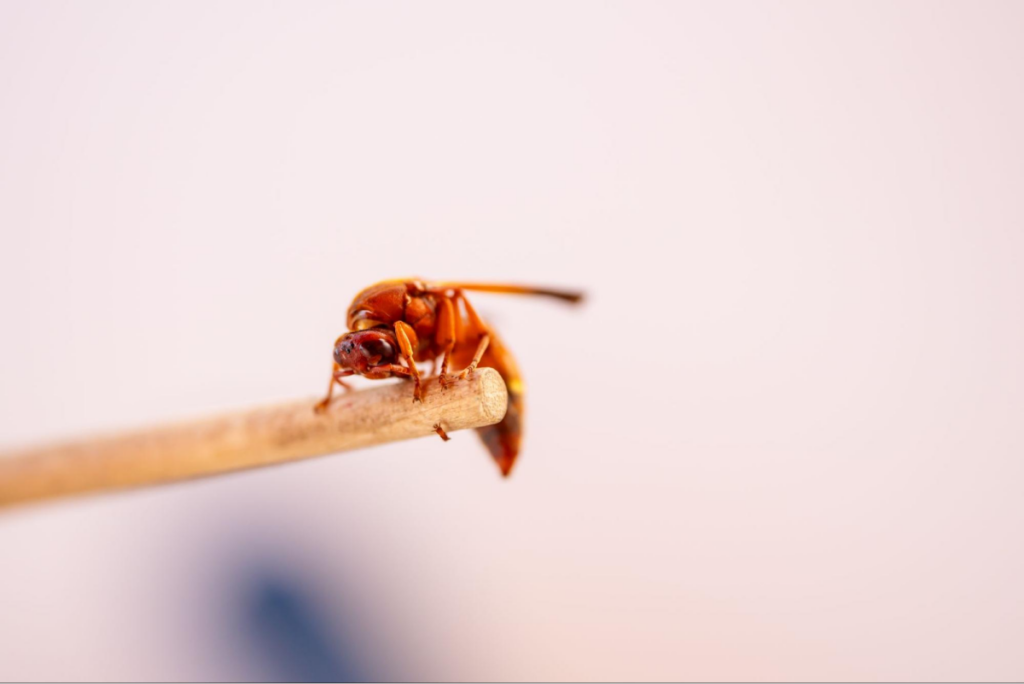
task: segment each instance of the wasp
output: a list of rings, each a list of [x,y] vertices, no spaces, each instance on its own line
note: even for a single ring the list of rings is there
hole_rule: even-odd
[[[422,401],[423,387],[417,362],[432,362],[431,376],[437,371],[442,390],[473,376],[476,367],[489,367],[497,370],[506,383],[508,391],[508,409],[502,421],[495,425],[478,428],[477,432],[504,476],[509,475],[519,453],[523,422],[525,388],[516,362],[493,328],[481,319],[465,295],[466,291],[544,296],[572,303],[581,302],[583,294],[579,292],[508,284],[433,282],[400,279],[380,282],[359,292],[348,309],[347,325],[350,330],[336,339],[333,351],[333,367],[326,396],[315,407],[319,413],[329,405],[336,385],[349,389],[343,378],[356,375],[372,379],[398,377],[414,382],[413,401]],[[444,440],[447,436],[438,424],[435,429]]]

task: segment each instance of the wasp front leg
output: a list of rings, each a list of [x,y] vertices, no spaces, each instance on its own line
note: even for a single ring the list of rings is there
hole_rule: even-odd
[[[326,396],[313,407],[315,412],[320,413],[324,411],[329,405],[332,399],[335,383],[347,391],[351,389],[341,378],[353,375],[353,370],[342,370],[338,363],[334,362]]]

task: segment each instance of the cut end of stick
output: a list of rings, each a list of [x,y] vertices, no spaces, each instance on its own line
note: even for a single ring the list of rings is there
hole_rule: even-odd
[[[436,427],[442,425],[445,433],[499,423],[507,409],[507,388],[495,369],[481,368],[474,375],[443,390],[436,377],[424,381],[424,400],[414,402],[412,383],[389,384],[337,396],[323,413],[314,412],[315,399],[239,412],[212,418],[0,454],[0,506],[73,494],[164,483],[291,461],[407,439],[432,436],[443,449]]]

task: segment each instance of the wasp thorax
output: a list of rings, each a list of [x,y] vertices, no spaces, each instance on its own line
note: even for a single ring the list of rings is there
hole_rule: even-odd
[[[346,333],[336,341],[334,349],[334,360],[344,369],[350,369],[359,374],[364,374],[371,371],[375,366],[387,365],[395,362],[398,345],[393,332],[387,329],[371,329]]]

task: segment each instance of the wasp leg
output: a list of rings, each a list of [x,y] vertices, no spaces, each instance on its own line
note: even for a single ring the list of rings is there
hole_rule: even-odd
[[[403,321],[399,321],[395,323],[395,331],[401,353],[407,364],[409,373],[412,377],[415,383],[414,394],[414,401],[422,401],[423,396],[420,376],[413,357],[414,355],[411,339],[416,339],[416,334],[412,327]],[[397,367],[393,363],[392,368]]]
[[[352,388],[340,378],[352,375],[354,372],[351,370],[342,370],[336,361],[334,362],[327,393],[323,399],[315,405],[314,411],[320,413],[327,409],[332,399],[334,386],[336,383],[348,392]]]
[[[458,379],[472,378],[478,365],[487,349],[490,342],[490,333],[485,333],[480,339],[477,349],[471,362],[468,366],[459,373]]]
[[[374,367],[374,372],[387,373],[395,377],[401,377],[407,379],[418,380],[418,375],[415,366],[411,369],[405,366],[395,363],[390,364],[379,365]],[[415,396],[415,389],[414,391],[414,401],[420,401],[421,399]],[[416,387],[418,390],[419,386],[417,383]]]
[[[471,363],[453,378],[449,381],[449,385],[455,382],[473,376],[476,368],[480,362],[490,342],[490,335],[488,327],[479,316],[462,291],[456,287],[427,287],[424,291],[440,296],[443,302],[461,302],[469,322],[465,324],[469,332],[470,340],[475,333],[478,346]],[[453,331],[454,337],[461,340],[463,336],[462,331],[463,322],[460,316],[454,316],[459,327],[458,332]],[[443,362],[442,373],[446,373],[447,369]],[[443,318],[443,314],[439,319]]]
[[[439,382],[444,391],[454,382],[448,375],[450,356],[454,348],[456,337],[456,318],[455,309],[449,297],[443,297],[440,302],[437,326],[437,332],[435,336],[435,346],[443,349],[443,356],[441,364]]]
[[[435,423],[433,428],[437,434],[441,437],[444,442],[449,441],[450,439],[446,432],[440,424],[441,423]]]
[[[478,315],[474,308],[461,290],[456,289],[454,294],[456,298],[460,299],[469,321],[470,328],[479,334],[477,348],[471,363],[459,373],[458,379],[472,378],[476,369],[488,347],[490,340],[490,335],[489,328]]]
[[[479,316],[462,290],[456,289],[454,292],[454,298],[460,300],[469,320],[470,327],[481,335],[488,332],[488,327]]]

